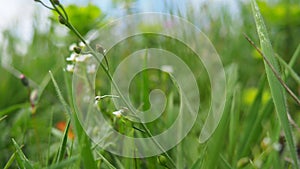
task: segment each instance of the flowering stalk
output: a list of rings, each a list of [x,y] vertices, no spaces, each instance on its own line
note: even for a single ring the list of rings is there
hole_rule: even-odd
[[[96,52],[87,42],[84,38],[70,22],[67,14],[62,5],[58,2],[57,1],[59,0],[49,0],[53,6],[53,10],[57,12],[59,16],[59,21],[72,31],[84,44],[97,61],[100,65],[116,90],[118,94],[123,101],[131,112],[135,115],[137,114],[134,109],[126,100],[124,96],[118,87],[109,71],[108,61],[104,52]],[[141,122],[142,128],[145,132],[156,145],[162,151],[171,163],[174,168],[176,168],[176,166],[173,160],[172,159],[160,144],[160,143],[156,141],[150,131],[144,123],[142,123]],[[104,57],[107,67],[102,63],[99,57],[98,53],[101,53]],[[99,45],[98,48],[99,50]]]

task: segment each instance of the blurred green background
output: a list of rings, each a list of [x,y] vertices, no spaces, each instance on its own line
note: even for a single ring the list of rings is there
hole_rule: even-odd
[[[254,48],[244,39],[243,32],[251,37],[259,47],[259,42],[253,17],[250,2],[246,1],[221,2],[197,1],[153,1],[152,4],[157,4],[157,11],[164,12],[180,16],[194,24],[207,35],[219,54],[226,70],[233,71],[232,76],[236,75],[234,87],[238,89],[236,96],[237,105],[233,114],[225,115],[220,125],[224,128],[218,128],[214,137],[208,142],[204,144],[199,144],[198,137],[200,130],[197,126],[205,117],[200,116],[198,122],[186,138],[177,146],[169,151],[179,167],[186,168],[198,167],[198,163],[202,163],[200,168],[224,168],[229,165],[235,168],[285,168],[289,166],[289,155],[283,147],[280,151],[266,149],[264,139],[269,138],[275,143],[284,147],[284,142],[279,141],[282,136],[279,122],[273,109],[273,105],[268,102],[270,95],[268,87],[262,82],[265,77],[265,71],[262,58]],[[69,31],[57,22],[57,15],[50,12],[44,17],[40,16],[41,8],[35,8],[33,18],[31,39],[24,41],[15,28],[11,27],[2,31],[2,38],[0,42],[1,65],[0,70],[0,117],[6,117],[0,121],[0,167],[4,167],[15,150],[12,144],[11,138],[15,139],[19,144],[24,145],[22,149],[28,158],[42,166],[46,166],[54,155],[53,151],[57,149],[62,136],[52,130],[60,129],[57,124],[66,121],[65,111],[57,98],[56,92],[47,71],[52,71],[65,99],[70,96],[66,88],[66,83],[71,82],[72,74],[64,71],[66,64],[65,59],[70,56],[69,45],[79,40]],[[300,2],[295,0],[278,0],[276,1],[259,1],[258,3],[268,29],[269,35],[275,52],[288,63],[299,45],[300,29]],[[66,8],[72,23],[82,35],[87,35],[89,31],[96,30],[117,17],[152,9],[144,9],[143,1],[125,0],[127,1],[113,0],[107,5],[102,6],[91,3],[79,2],[75,5],[68,1]],[[140,92],[134,92],[131,99],[137,108],[143,101],[143,109],[147,109],[149,103],[142,93],[154,88],[159,88],[167,92],[168,102],[168,111],[176,112],[179,105],[178,94],[166,74],[151,70],[146,72],[147,80],[143,79],[145,75],[137,76],[131,87]],[[160,38],[152,35],[129,39],[130,43],[121,43],[116,46],[116,50],[108,53],[108,60],[113,70],[120,60],[131,52],[145,47],[154,47],[166,49],[178,54],[193,55],[187,51],[181,51],[182,44],[171,44],[167,38]],[[197,79],[203,99],[203,106],[200,111],[208,109],[210,102],[210,89],[207,74],[203,66],[193,73],[202,78]],[[19,78],[20,74],[24,74],[30,81],[31,90],[38,90],[38,98],[34,100],[36,111],[32,113],[27,87],[23,86]],[[121,168],[122,164],[126,168],[134,163],[133,159],[118,157],[104,151],[102,152],[116,168]],[[108,79],[100,69],[97,75],[96,88],[103,94],[109,94]],[[154,158],[139,159],[137,168],[165,168]],[[288,106],[292,117],[299,125],[300,119],[300,107],[288,96]],[[248,129],[254,117],[260,119],[253,138],[245,146],[243,140],[247,135]],[[164,122],[159,121],[148,125],[154,133],[164,131],[172,121]],[[107,118],[113,119],[111,112],[115,110],[110,101],[100,102],[101,110],[106,114]],[[256,116],[252,116],[250,109],[261,89],[261,103]],[[286,78],[287,85],[299,96],[300,92],[300,85],[292,78]],[[300,75],[300,59],[297,59],[293,70]],[[299,143],[299,131],[294,129],[295,141]],[[193,60],[185,59],[187,65],[193,65]],[[50,149],[50,157],[45,154],[44,149]],[[108,168],[105,164],[100,163],[98,168]],[[30,1],[30,5],[35,6],[40,5]],[[165,81],[154,81],[155,77]],[[22,16],[22,11],[20,11],[18,18]],[[46,28],[40,28],[44,23]],[[18,28],[18,23],[13,24]],[[12,164],[13,168],[18,165]]]

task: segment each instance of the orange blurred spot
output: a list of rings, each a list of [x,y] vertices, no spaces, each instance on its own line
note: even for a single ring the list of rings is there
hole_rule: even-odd
[[[61,131],[64,132],[65,129],[67,124],[66,123],[65,121],[61,121],[57,123],[56,124],[56,128]],[[68,138],[74,140],[75,136],[71,128],[71,126],[68,131]]]

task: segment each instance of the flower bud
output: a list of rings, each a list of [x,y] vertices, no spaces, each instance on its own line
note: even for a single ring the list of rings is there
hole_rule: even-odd
[[[53,2],[55,5],[59,5],[60,4],[59,0],[53,0]]]
[[[64,18],[64,16],[63,18],[60,14],[58,18],[58,19],[61,24],[65,25],[66,24],[66,20]]]
[[[165,166],[166,166],[167,162],[167,160],[165,156],[161,155],[160,154],[157,158],[157,161],[160,165]]]
[[[30,102],[33,103],[37,102],[38,98],[38,91],[39,90],[35,89],[30,93]]]
[[[27,78],[26,78],[24,74],[21,74],[20,77],[22,83],[25,87],[29,87],[29,83]]]
[[[96,51],[102,54],[103,55],[105,55],[106,49],[103,48],[100,44],[96,44]]]
[[[39,90],[35,89],[30,93],[30,99],[29,97],[31,106],[32,114],[35,114],[36,110],[36,103],[38,99],[38,91]]]
[[[77,46],[76,45],[73,49],[75,53],[80,54],[81,52],[81,48]]]
[[[247,157],[242,157],[244,158],[239,159],[237,163],[237,168],[241,168],[246,166],[250,161],[251,160]]]

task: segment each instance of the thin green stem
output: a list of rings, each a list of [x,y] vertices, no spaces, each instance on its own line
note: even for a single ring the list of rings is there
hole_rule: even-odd
[[[57,5],[61,8],[64,14],[67,21],[69,20],[68,16],[64,8],[61,4]]]
[[[63,15],[59,9],[58,9],[53,1],[54,0],[49,0],[53,7],[53,10],[57,12],[59,15],[63,17]],[[64,17],[64,19],[65,19],[65,18]]]
[[[284,88],[297,103],[299,106],[300,104],[300,100],[298,98],[292,91],[285,83],[280,76],[280,75],[275,69],[268,59],[265,56],[262,52],[254,43],[245,33],[244,35],[246,39],[259,53],[263,58],[267,64],[271,69],[275,76]]]
[[[50,10],[56,10],[52,8],[43,3],[43,2],[39,0],[35,1],[42,4],[42,6],[43,6]]]

